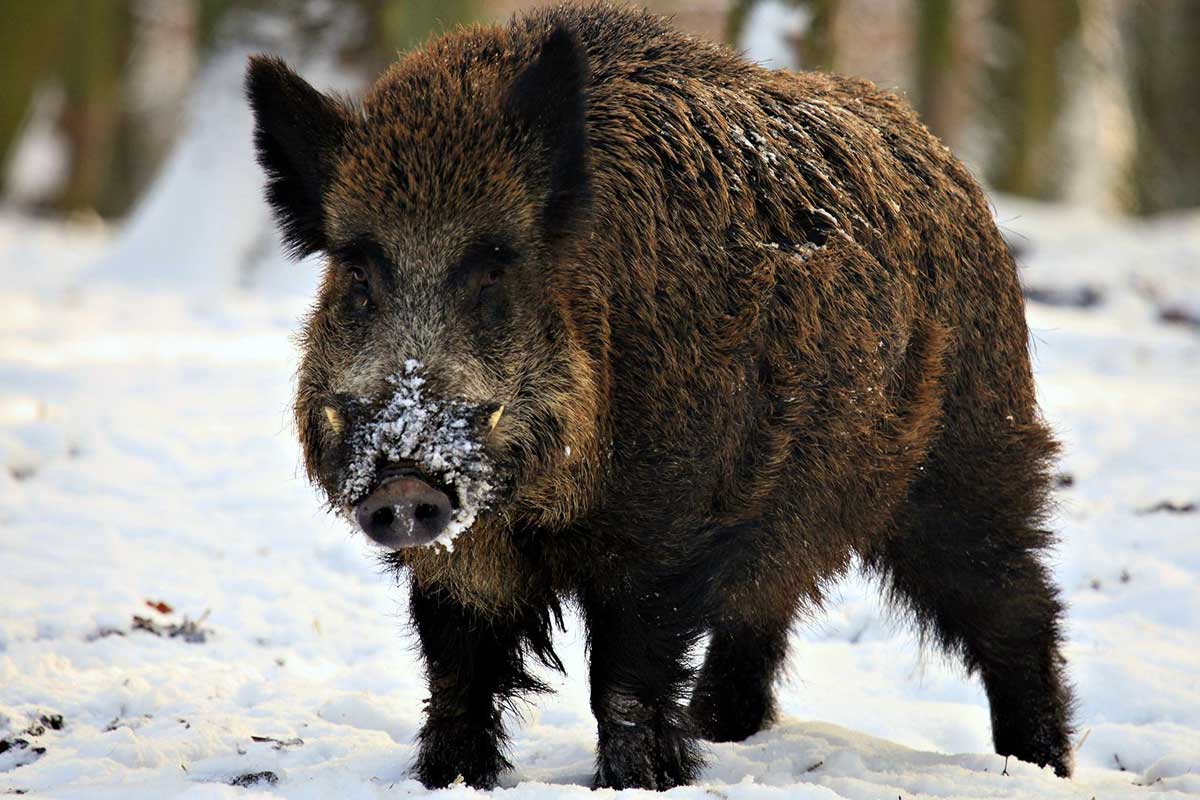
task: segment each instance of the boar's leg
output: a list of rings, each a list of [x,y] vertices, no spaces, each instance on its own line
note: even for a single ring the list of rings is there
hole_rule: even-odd
[[[687,581],[661,583],[663,592],[650,588],[639,593],[640,603],[626,597],[587,595],[581,598],[589,637],[591,661],[591,704],[598,728],[596,787],[665,789],[691,782],[702,765],[691,719],[679,700],[692,676],[687,657],[701,632],[700,614],[672,592]]]
[[[1035,438],[1029,448],[983,449],[987,463],[975,469],[965,457],[948,467],[930,464],[926,478],[911,491],[908,509],[900,516],[898,532],[865,559],[867,566],[887,577],[895,598],[906,603],[926,632],[945,649],[962,656],[970,672],[980,674],[990,702],[994,744],[998,753],[1053,767],[1058,776],[1071,774],[1070,726],[1071,690],[1063,674],[1060,623],[1063,606],[1038,553],[1050,543],[1051,534],[1041,526],[1047,491],[1044,464]],[[1003,463],[1005,452],[1029,458],[1024,464]]]
[[[562,668],[550,647],[551,631],[550,610],[544,609],[522,616],[489,616],[467,607],[437,589],[423,590],[413,582],[410,593],[411,610],[426,667],[430,695],[426,705],[426,719],[419,735],[419,750],[414,769],[419,780],[429,788],[445,787],[461,775],[467,784],[479,788],[493,788],[500,772],[511,767],[503,753],[505,736],[501,721],[501,710],[520,694],[547,690],[543,684],[527,672],[524,653],[527,648],[552,667]]]
[[[713,627],[710,645],[693,692],[689,711],[702,737],[713,742],[741,741],[768,726],[775,720],[774,681],[787,653],[787,638],[790,618],[753,623],[738,621],[724,622]]]
[[[1058,775],[1068,777],[1071,769],[1070,728],[1071,692],[1063,676],[1058,619],[1063,608],[1042,564],[1029,552],[954,554],[910,542],[907,554],[893,554],[889,570],[895,595],[905,598],[923,624],[947,650],[961,654],[970,672],[980,674],[989,699],[995,751],[1037,764],[1052,766]]]

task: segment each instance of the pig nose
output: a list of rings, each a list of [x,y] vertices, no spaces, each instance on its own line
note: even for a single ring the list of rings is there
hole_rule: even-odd
[[[428,544],[445,531],[451,519],[452,507],[448,496],[416,476],[404,475],[388,479],[357,505],[355,511],[357,523],[368,536],[380,545],[396,550]]]

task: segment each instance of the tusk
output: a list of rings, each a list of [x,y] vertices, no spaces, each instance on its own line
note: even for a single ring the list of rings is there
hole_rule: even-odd
[[[325,406],[323,409],[325,416],[330,426],[335,432],[340,434],[344,426],[344,420],[336,409],[330,406]]]
[[[496,411],[491,414],[488,421],[489,427],[489,434],[495,429],[501,418],[505,409],[505,405],[502,404]]]

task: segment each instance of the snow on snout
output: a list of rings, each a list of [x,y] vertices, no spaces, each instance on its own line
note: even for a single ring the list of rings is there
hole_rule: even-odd
[[[478,408],[472,404],[427,398],[422,390],[426,380],[421,377],[422,363],[411,359],[404,363],[403,373],[388,379],[394,390],[392,397],[368,422],[357,427],[351,438],[351,458],[341,488],[343,508],[351,508],[366,497],[376,481],[376,470],[381,461],[414,460],[431,476],[441,481],[456,501],[449,526],[432,544],[451,550],[454,539],[473,525],[479,513],[487,507],[494,495],[493,469],[470,421],[477,416]]]

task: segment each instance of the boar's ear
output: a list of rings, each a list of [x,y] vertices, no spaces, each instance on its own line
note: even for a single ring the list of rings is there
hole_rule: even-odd
[[[265,56],[254,56],[250,59],[245,82],[246,94],[255,117],[254,139],[259,163],[267,174],[266,196],[281,229],[285,246],[293,257],[302,257],[327,248],[322,200],[335,168],[338,150],[350,125],[350,113],[340,102],[319,92],[286,66],[281,59]]]
[[[543,148],[549,171],[549,190],[543,212],[543,222],[551,238],[563,234],[579,216],[589,201],[588,148],[585,114],[588,73],[587,55],[574,33],[559,25],[553,29],[544,41],[538,55],[517,77],[508,94],[507,109],[515,124],[533,134]]]

